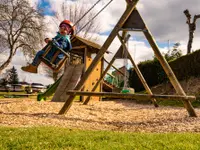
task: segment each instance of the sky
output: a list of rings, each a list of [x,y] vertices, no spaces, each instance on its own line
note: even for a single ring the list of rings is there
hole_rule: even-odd
[[[170,49],[171,49],[174,43],[179,42],[181,44],[180,48],[185,56],[186,52],[188,39],[188,26],[186,23],[186,18],[183,11],[188,8],[192,16],[192,19],[195,14],[200,14],[200,1],[198,0],[151,0],[151,2],[148,0],[138,0],[137,8],[157,43],[160,49],[161,53],[166,53]],[[126,6],[125,0],[113,0],[111,4],[98,16],[98,21],[101,22],[101,30],[99,33],[95,33],[98,37],[98,44],[103,45],[103,44],[107,38],[117,22],[125,10]],[[152,59],[153,55],[153,51],[146,40],[142,33],[134,32],[130,32],[131,36],[132,35],[128,43],[128,49],[136,63],[146,60]],[[52,18],[53,13],[59,10],[59,5],[65,0],[32,0],[30,1],[36,8],[40,7],[45,9],[44,13],[46,21],[48,24],[51,32],[47,33],[50,37],[53,37],[58,29],[57,26],[60,23],[55,23]],[[41,68],[39,68],[39,73],[35,75],[35,74],[26,73],[21,71],[20,67],[27,64],[25,60],[19,52],[14,58],[10,66],[14,65],[17,69],[21,80],[26,80],[29,82],[40,82],[46,85],[53,83],[53,80],[46,77],[45,76]],[[200,49],[200,18],[197,22],[197,27],[194,35],[194,39],[192,47],[192,50]],[[108,50],[112,52],[112,54],[105,54],[105,58],[110,61],[120,45],[120,41],[116,38],[112,43]],[[74,2],[84,3],[82,5],[90,6],[94,4],[97,0],[67,0],[72,6]],[[93,9],[99,10],[110,0],[103,0]],[[114,63],[115,67],[120,67],[124,65],[123,60],[121,60]],[[129,63],[128,67],[131,67],[130,61]]]

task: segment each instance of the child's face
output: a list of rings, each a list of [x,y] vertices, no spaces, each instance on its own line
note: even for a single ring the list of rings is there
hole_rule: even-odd
[[[69,26],[70,25],[64,24],[59,27],[59,31],[61,35],[67,35],[71,33],[71,27]]]

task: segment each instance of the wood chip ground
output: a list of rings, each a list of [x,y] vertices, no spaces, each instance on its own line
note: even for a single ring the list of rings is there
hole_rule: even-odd
[[[0,125],[3,126],[21,127],[44,126],[52,126],[81,129],[90,130],[112,130],[117,131],[140,132],[200,132],[200,109],[198,108],[194,109],[199,117],[189,117],[187,112],[185,108],[177,107],[171,107],[161,106],[158,108],[156,108],[152,105],[145,105],[137,104],[132,101],[124,100],[107,101],[95,102],[85,105],[79,102],[74,102],[72,106],[66,115],[58,115],[59,110],[61,109],[64,103],[58,102],[39,102],[32,100],[28,99],[15,99],[0,99]]]

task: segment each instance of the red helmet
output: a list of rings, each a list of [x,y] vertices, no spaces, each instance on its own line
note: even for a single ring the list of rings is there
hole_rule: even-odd
[[[69,20],[65,20],[61,22],[59,26],[59,28],[62,24],[66,24],[70,26],[72,30],[71,35],[73,35],[75,31],[75,27],[72,22],[69,21]]]

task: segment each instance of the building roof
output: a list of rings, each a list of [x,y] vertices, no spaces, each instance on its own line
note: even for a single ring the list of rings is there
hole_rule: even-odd
[[[74,38],[72,40],[72,47],[81,46],[85,45],[89,49],[91,53],[96,53],[100,50],[101,46],[98,44],[89,40],[87,40],[78,36],[74,36]]]
[[[23,81],[21,82],[19,82],[19,84],[24,85],[29,85],[30,83]]]
[[[39,83],[32,83],[31,86],[33,88],[45,88],[45,86],[43,84]]]

